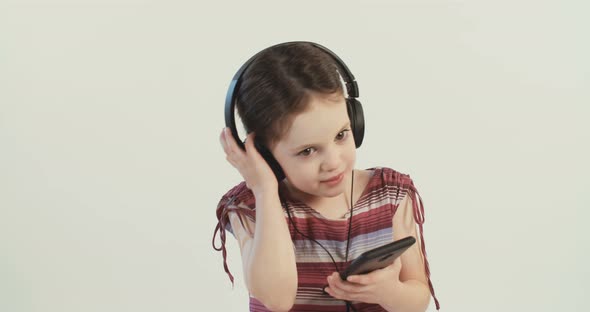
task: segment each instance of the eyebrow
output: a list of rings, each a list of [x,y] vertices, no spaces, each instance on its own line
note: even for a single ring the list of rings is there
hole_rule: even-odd
[[[294,152],[297,152],[307,148],[311,146],[316,146],[320,144],[314,143],[311,144],[303,144],[293,149]],[[344,129],[348,127],[350,127],[350,121],[347,121],[343,126],[338,129],[340,129],[337,133],[341,132]]]

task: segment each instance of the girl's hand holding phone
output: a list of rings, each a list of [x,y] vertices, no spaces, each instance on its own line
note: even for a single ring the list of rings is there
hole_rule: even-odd
[[[380,300],[384,298],[390,298],[396,294],[399,287],[402,287],[402,283],[399,278],[401,267],[401,261],[398,257],[392,264],[382,269],[378,269],[367,274],[353,275],[349,276],[346,281],[342,280],[338,272],[335,272],[327,277],[328,285],[325,290],[328,294],[335,298],[348,301],[358,301],[368,303],[381,304]]]
[[[248,188],[257,196],[264,194],[266,192],[277,192],[278,184],[276,177],[269,166],[254,146],[254,133],[250,133],[247,137],[244,145],[247,150],[242,150],[237,144],[228,127],[222,130],[220,137],[220,142],[226,155],[226,160],[235,168],[236,168],[244,179]]]

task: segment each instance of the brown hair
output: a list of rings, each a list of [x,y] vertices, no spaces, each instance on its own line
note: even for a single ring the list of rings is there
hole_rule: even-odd
[[[238,112],[247,133],[255,132],[258,141],[266,145],[270,146],[280,139],[289,128],[290,122],[294,115],[305,110],[312,94],[324,94],[343,93],[343,86],[334,61],[330,55],[309,43],[298,42],[279,45],[268,49],[260,53],[243,74],[237,96],[237,105]]]

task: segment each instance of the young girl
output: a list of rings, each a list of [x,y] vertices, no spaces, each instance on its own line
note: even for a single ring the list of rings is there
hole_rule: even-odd
[[[409,176],[384,167],[361,170],[354,168],[356,152],[364,132],[359,130],[350,99],[346,98],[340,75],[348,70],[340,60],[325,48],[312,43],[295,42],[273,46],[256,55],[241,76],[235,104],[248,135],[243,149],[228,127],[222,130],[220,140],[228,162],[237,169],[245,180],[223,195],[217,208],[218,224],[213,238],[219,230],[222,246],[214,249],[222,250],[225,270],[233,284],[233,278],[226,264],[225,230],[230,231],[238,241],[241,253],[244,279],[250,295],[250,311],[426,311],[432,293],[438,310],[439,305],[433,291],[422,233],[423,211],[421,199]],[[344,282],[338,273],[363,252],[407,236],[415,236],[418,242],[404,252],[392,265],[366,274],[349,276]],[[278,163],[282,175],[277,172],[262,155],[265,148]],[[347,86],[348,93],[357,86]],[[345,82],[350,83],[350,77],[343,77]]]

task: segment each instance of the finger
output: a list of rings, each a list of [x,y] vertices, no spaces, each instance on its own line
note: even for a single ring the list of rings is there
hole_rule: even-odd
[[[369,285],[374,283],[374,279],[368,274],[363,274],[361,275],[354,275],[348,276],[347,281],[349,282],[358,284],[363,285]],[[374,271],[370,273],[374,273],[376,271]]]
[[[363,291],[363,289],[359,288],[358,285],[353,284],[342,280],[339,275],[336,273],[328,277],[328,279],[329,285],[339,293],[345,294],[348,295],[355,294]]]
[[[382,276],[385,272],[383,271],[386,269],[378,269],[366,274],[352,275],[347,278],[348,282],[357,284],[364,285],[364,286],[373,284],[380,280]]]
[[[232,156],[231,158],[228,154],[228,156],[226,156],[226,161],[228,161],[231,165],[237,169],[238,169],[239,165],[238,167],[238,163]]]
[[[367,286],[361,284],[353,283],[347,281],[343,281],[338,275],[337,277],[333,278],[333,283],[334,287],[350,295],[355,294],[361,293],[365,291]]]
[[[226,149],[226,145],[225,134],[224,135],[225,131],[225,128],[223,128],[220,134],[219,140],[222,147],[225,153],[226,151],[227,153]]]
[[[323,289],[327,294],[336,299],[347,300],[347,299],[343,294],[331,287],[327,287]]]
[[[341,289],[339,289],[333,286],[330,286],[325,288],[325,292],[327,293],[334,298],[342,300],[351,301],[360,301],[357,299],[361,297],[361,295],[359,294],[353,293],[349,293]]]
[[[249,155],[253,154],[253,153],[256,149],[254,143],[254,139],[255,135],[254,132],[250,132],[252,133],[248,134],[244,142],[246,153]]]
[[[255,140],[256,136],[254,132],[252,132],[246,137],[245,144],[246,154],[251,157],[251,159],[258,161],[262,160],[262,157],[259,152],[255,145]]]
[[[220,135],[220,143],[225,154],[229,156],[230,155],[232,154],[232,150],[231,150],[226,137],[226,132],[224,127]]]
[[[236,164],[232,153],[229,151],[226,138],[225,137],[225,128],[223,128],[220,134],[219,140],[223,150],[226,155],[226,160],[235,167]]]
[[[220,138],[220,142],[226,155],[226,160],[234,167],[238,169],[240,168],[243,161],[243,152],[238,148],[231,148],[231,144],[233,137],[231,137],[231,133],[228,128],[224,128],[221,133]]]
[[[224,134],[227,150],[225,151],[229,154],[236,154],[236,156],[243,156],[243,152],[238,146],[232,134],[230,129],[226,127],[224,130]]]
[[[328,287],[325,288],[325,291],[331,296],[337,299],[341,299],[345,300],[347,299],[346,294],[344,291],[337,286],[335,280],[332,276],[328,276],[327,280],[328,282]]]

